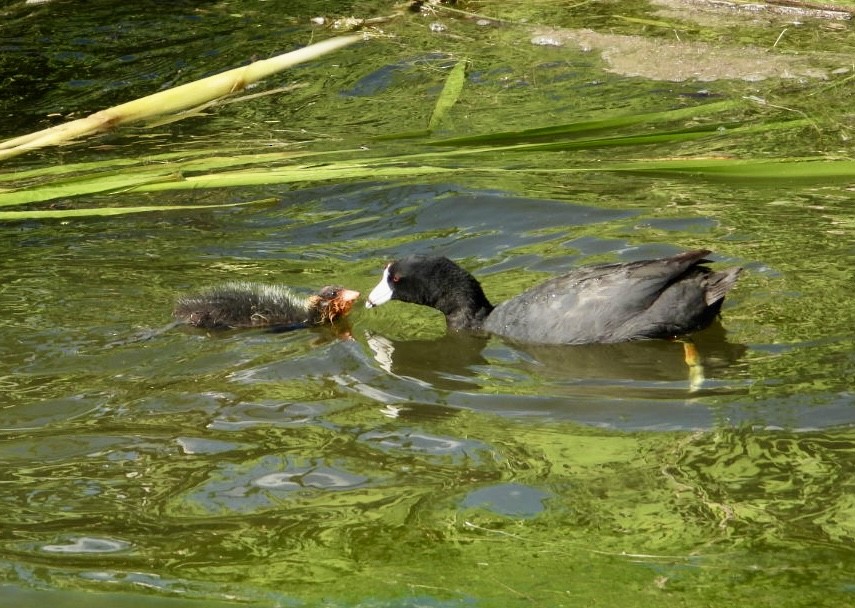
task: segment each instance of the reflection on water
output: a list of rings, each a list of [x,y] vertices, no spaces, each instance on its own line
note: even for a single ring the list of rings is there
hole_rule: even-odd
[[[493,510],[504,516],[515,517],[533,517],[542,512],[544,508],[543,501],[550,496],[545,492],[514,483],[515,484],[501,484],[494,486],[488,486],[469,493],[461,503],[463,507],[483,508]]]
[[[370,383],[350,384],[354,391],[395,407],[395,415],[403,415],[410,402],[443,402],[465,408],[525,417],[534,416],[623,428],[693,429],[713,427],[721,414],[718,410],[719,399],[748,395],[750,390],[745,345],[730,342],[722,325],[717,323],[691,339],[700,357],[699,365],[688,365],[685,342],[646,341],[618,344],[597,344],[567,347],[505,343],[500,340],[455,333],[429,339],[395,340],[368,331],[364,339],[376,363],[388,374]],[[739,421],[738,411],[731,423]]]
[[[107,539],[81,537],[69,543],[60,545],[50,544],[42,546],[42,550],[46,552],[59,553],[108,553],[126,550],[129,546],[129,543]]]
[[[425,386],[443,390],[472,389],[506,381],[510,384],[529,376],[536,376],[539,384],[538,394],[543,395],[545,386],[601,389],[604,394],[620,386],[624,397],[639,397],[650,396],[645,392],[682,386],[682,393],[712,391],[717,384],[716,373],[731,371],[748,350],[745,346],[728,342],[721,324],[717,323],[708,329],[694,336],[691,341],[700,355],[700,378],[692,378],[693,371],[686,359],[685,342],[647,341],[613,344],[593,344],[569,347],[546,345],[490,343],[487,338],[452,332],[436,339],[392,340],[377,334],[367,333],[366,341],[379,365],[390,374],[422,382]],[[665,399],[671,396],[666,392],[654,393]]]
[[[472,389],[481,386],[477,368],[488,364],[483,352],[487,345],[485,338],[464,334],[451,333],[438,338],[411,340],[391,340],[381,335],[368,332],[365,337],[366,343],[372,351],[374,359],[383,370],[397,377],[403,377],[422,383],[424,387],[450,391]]]

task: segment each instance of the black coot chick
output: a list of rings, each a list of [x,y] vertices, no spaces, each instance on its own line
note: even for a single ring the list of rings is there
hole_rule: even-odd
[[[737,267],[715,272],[704,265],[709,251],[697,249],[666,258],[583,267],[547,281],[495,307],[487,299],[478,281],[466,270],[445,257],[411,256],[387,264],[379,283],[368,296],[366,307],[378,306],[392,299],[434,307],[445,314],[448,329],[486,331],[520,342],[538,344],[612,343],[643,339],[672,338],[700,330],[709,325],[718,314],[726,294],[733,286],[741,269]]]
[[[248,282],[230,282],[199,293],[181,297],[177,302],[173,315],[179,321],[195,326],[210,329],[244,328],[265,326],[295,328],[306,327],[332,322],[347,315],[361,293],[338,286],[326,286],[314,294],[303,296],[292,291],[288,287]]]

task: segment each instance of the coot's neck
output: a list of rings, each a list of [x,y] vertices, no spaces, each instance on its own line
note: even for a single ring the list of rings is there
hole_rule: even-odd
[[[442,282],[442,288],[434,292],[434,301],[428,304],[445,314],[448,329],[459,330],[480,330],[486,318],[494,308],[485,295],[479,282],[469,272],[453,263],[453,267],[448,270]]]

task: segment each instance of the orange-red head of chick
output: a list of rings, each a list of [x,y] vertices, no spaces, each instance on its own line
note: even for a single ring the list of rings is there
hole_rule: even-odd
[[[353,305],[360,296],[360,292],[339,286],[326,286],[308,298],[308,305],[313,323],[320,324],[328,322],[332,323],[338,318],[346,316],[350,311]]]

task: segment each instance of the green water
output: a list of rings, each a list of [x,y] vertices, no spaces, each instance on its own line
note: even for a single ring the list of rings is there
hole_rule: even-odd
[[[0,243],[0,484],[0,605],[182,606],[188,605],[343,606],[843,606],[855,603],[855,438],[852,180],[732,180],[614,174],[474,173],[449,176],[130,195],[122,203],[205,203],[273,197],[275,203],[222,211],[168,212],[104,219],[4,223]],[[606,108],[648,113],[716,99],[762,96],[811,114],[818,126],[742,139],[616,150],[493,155],[460,161],[461,167],[540,168],[583,160],[700,154],[769,157],[824,154],[851,157],[851,79],[662,83],[608,72],[596,54],[531,45],[525,30],[447,18],[410,17],[384,26],[390,36],[294,70],[272,84],[305,83],[292,93],[220,108],[211,116],[147,130],[132,128],[103,137],[97,149],[78,145],[8,160],[3,171],[217,145],[253,151],[311,137],[313,148],[418,151],[418,141],[373,141],[373,135],[424,129],[453,55],[470,57],[466,88],[437,135],[447,137],[545,126],[589,117]],[[386,260],[415,251],[438,251],[474,270],[495,302],[576,264],[637,259],[701,247],[714,250],[717,263],[747,268],[723,311],[722,324],[696,336],[706,377],[692,382],[679,345],[665,342],[557,349],[448,336],[436,311],[397,303],[352,311],[349,328],[275,334],[253,331],[214,334],[166,327],[176,294],[234,278],[278,281],[302,289],[336,282],[368,293]],[[66,14],[67,4],[7,11],[2,133],[9,136],[50,124],[49,112],[85,113],[250,60],[330,35],[306,24],[315,14],[387,14],[377,3],[284,8],[284,3],[133,5],[103,2]],[[570,13],[532,8],[529,18],[568,27],[632,28],[601,4]],[[851,29],[811,21],[793,33],[819,50],[852,48]],[[764,39],[765,32],[736,25],[722,40]],[[57,207],[115,204],[115,197],[56,200]],[[447,36],[429,33],[434,20],[451,27]],[[509,3],[507,18],[519,19],[524,7]],[[644,17],[646,8],[628,4],[625,11]]]

